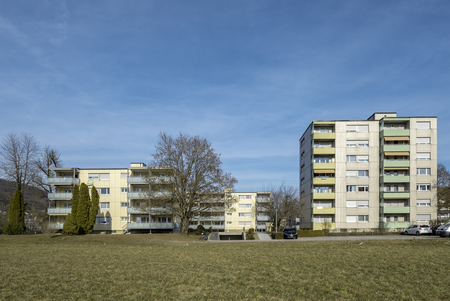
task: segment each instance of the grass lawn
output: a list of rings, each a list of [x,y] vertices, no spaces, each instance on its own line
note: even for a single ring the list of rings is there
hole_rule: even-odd
[[[245,299],[282,300],[448,300],[450,295],[448,283],[450,283],[450,239],[382,241],[365,241],[361,246],[356,241],[334,242],[299,242],[283,243],[269,242],[215,243],[202,241],[197,237],[172,234],[115,235],[57,236],[49,238],[43,235],[17,236],[0,235],[0,300],[81,299],[101,300],[105,299],[172,300],[240,300]]]

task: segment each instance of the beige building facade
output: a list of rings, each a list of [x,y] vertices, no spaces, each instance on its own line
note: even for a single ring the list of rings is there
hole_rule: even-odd
[[[151,208],[145,196],[145,191],[149,190],[148,180],[150,180],[150,189],[154,192],[162,194],[168,193],[168,185],[172,185],[170,178],[170,168],[150,168],[143,163],[132,163],[126,168],[85,169],[79,168],[54,168],[56,176],[48,179],[48,183],[54,186],[54,191],[47,196],[54,202],[54,207],[48,208],[48,212],[52,227],[56,229],[62,229],[67,214],[71,213],[72,201],[72,191],[74,186],[84,182],[90,187],[95,186],[100,196],[100,206],[93,233],[109,233],[113,234],[130,233],[178,233],[181,229],[181,221],[171,214],[155,208]],[[219,203],[207,212],[190,220],[189,229],[195,230],[199,224],[210,230],[233,232],[251,228],[264,232],[270,228],[270,219],[265,213],[258,210],[258,203],[263,202],[268,202],[271,194],[267,192],[251,192],[247,193],[231,192],[230,196],[239,200],[229,208],[225,208],[224,204]]]
[[[313,121],[300,139],[300,197],[305,209],[305,216],[301,227],[307,229],[323,229],[324,223],[331,223],[332,229],[404,229],[412,223],[426,223],[437,217],[436,204],[436,190],[434,186],[437,176],[437,117],[398,117],[396,112],[374,114],[366,120],[353,120]]]

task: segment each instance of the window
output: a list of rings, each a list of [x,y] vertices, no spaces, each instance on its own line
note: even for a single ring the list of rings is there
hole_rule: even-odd
[[[252,222],[248,222],[240,221],[239,224],[239,226],[245,227],[246,226],[252,226]]]
[[[121,178],[127,178],[128,176],[128,174],[126,173],[121,173]]]
[[[346,222],[349,223],[356,223],[357,219],[357,216],[355,215],[350,215],[346,216]]]
[[[170,217],[158,217],[158,218],[157,222],[160,223],[170,223],[172,222],[172,218]]]
[[[369,130],[369,126],[367,125],[358,125],[357,127],[357,131],[360,132],[368,132]]]
[[[417,214],[417,219],[416,217],[417,222],[426,222],[430,221],[431,217],[431,215],[429,214]]]
[[[227,213],[226,215],[228,216],[232,216],[232,213]]]
[[[347,203],[346,207],[357,207],[357,201],[347,201]]]
[[[428,121],[420,121],[416,122],[416,129],[430,129],[430,122]]]
[[[93,181],[99,180],[99,175],[97,174],[89,174],[89,180],[95,180]]]
[[[417,175],[430,175],[430,168],[417,168]]]
[[[358,192],[368,192],[369,190],[369,186],[358,186]]]
[[[72,203],[64,203],[64,208],[71,208],[72,207]]]
[[[129,204],[128,202],[121,202],[121,207],[126,208],[128,208]]]
[[[214,225],[218,226],[222,226],[223,224],[223,222],[214,222]]]
[[[417,160],[430,160],[430,153],[420,153],[418,152],[416,156],[417,156]]]
[[[347,185],[346,187],[346,191],[349,192],[356,192],[356,185]]]
[[[121,222],[128,222],[128,217],[121,217]]]
[[[368,162],[369,160],[369,156],[367,155],[361,155],[356,158],[358,158],[358,162]]]
[[[366,215],[359,215],[358,218],[358,222],[367,222],[369,221],[368,217],[370,216]]]
[[[100,188],[100,195],[109,195],[110,193],[110,188]]]
[[[72,189],[64,189],[64,193],[72,193]]]
[[[239,208],[242,209],[250,209],[251,208],[251,204],[239,204]]]
[[[361,208],[368,208],[369,206],[369,201],[367,200],[365,201],[358,201],[358,207]]]
[[[314,163],[329,163],[330,159],[328,158],[314,158]]]
[[[356,155],[347,155],[347,162],[356,162]]]
[[[100,202],[100,208],[101,210],[110,209],[110,203],[108,202]]]
[[[238,217],[245,217],[245,213],[238,213]]]
[[[227,221],[226,224],[228,225],[232,225],[232,222],[231,221]]]
[[[135,192],[141,192],[142,189],[141,188],[137,188],[136,187]]]
[[[329,193],[329,187],[315,187],[315,193]]]
[[[105,181],[110,180],[110,174],[100,174],[100,179],[101,181]]]
[[[96,224],[110,224],[110,218],[108,217],[97,217],[96,220]]]
[[[358,141],[358,147],[369,147],[369,141],[367,140],[360,140],[362,141]]]
[[[251,199],[251,195],[239,195],[239,199]]]
[[[431,189],[431,185],[429,184],[417,184],[417,191],[430,191]]]
[[[128,188],[121,188],[121,193],[128,193]]]
[[[417,201],[416,205],[419,206],[431,206],[431,202],[428,198],[428,200],[426,199],[424,200],[417,200]]]
[[[430,144],[430,138],[428,137],[418,137],[416,141],[417,144]]]
[[[353,141],[347,140],[346,145],[346,147],[356,147],[357,143],[357,141]]]
[[[355,177],[357,176],[357,172],[356,170],[354,171],[347,171],[346,174],[347,177]]]
[[[356,132],[357,130],[357,126],[355,125],[347,125],[346,127],[346,131],[349,132]]]
[[[367,170],[359,170],[358,173],[358,177],[368,177],[369,175],[369,171]]]

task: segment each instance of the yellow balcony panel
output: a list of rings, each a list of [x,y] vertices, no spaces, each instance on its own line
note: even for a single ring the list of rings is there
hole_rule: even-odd
[[[410,197],[410,193],[408,192],[382,192],[382,195],[384,199],[409,199]]]
[[[335,199],[335,193],[313,193],[313,199]]]
[[[335,183],[335,178],[329,177],[319,178],[321,177],[317,177],[313,178],[313,184],[316,185],[334,185]]]
[[[313,230],[323,230],[323,224],[321,223],[313,223]],[[335,223],[331,223],[331,229],[335,229]]]
[[[321,169],[334,170],[335,168],[335,163],[313,163],[313,169],[316,170]]]
[[[323,147],[325,148],[313,148],[313,154],[318,155],[335,154],[335,148],[327,148]]]
[[[317,214],[321,215],[322,214],[335,214],[335,208],[323,208],[321,209],[317,208],[313,208],[313,214]]]
[[[409,214],[410,212],[410,207],[382,207],[382,212],[385,214]]]
[[[380,225],[382,228],[391,229],[404,229],[409,227],[410,225],[410,223],[408,222],[381,222]]]
[[[314,133],[313,136],[313,140],[334,140],[335,138],[335,133]]]

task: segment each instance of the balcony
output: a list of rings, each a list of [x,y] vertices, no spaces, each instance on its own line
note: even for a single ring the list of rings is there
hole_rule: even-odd
[[[382,146],[382,152],[409,152],[410,150],[410,145],[400,145],[390,144],[386,144]]]
[[[321,215],[322,214],[335,214],[335,208],[313,208],[313,214],[317,214]]]
[[[127,194],[127,198],[130,199],[142,199],[146,197],[144,193],[142,192],[128,192]]]
[[[266,203],[270,202],[270,198],[266,197],[266,198],[257,197],[256,200],[258,203]]]
[[[313,230],[323,230],[323,223],[313,223]],[[330,223],[331,227],[331,229],[335,229],[335,223]]]
[[[207,217],[194,217],[195,220],[204,221],[225,221],[225,216],[211,216]]]
[[[67,214],[71,213],[71,208],[48,208],[48,213],[49,215],[62,214]]]
[[[64,223],[49,223],[48,225],[50,229],[52,229],[61,230],[63,227]]]
[[[313,140],[334,140],[335,138],[335,133],[322,133],[316,132],[314,133],[313,134]]]
[[[127,223],[127,229],[131,230],[134,229],[173,229],[175,225],[175,223],[136,223],[130,222],[132,223]]]
[[[210,229],[210,226],[212,230],[225,230],[225,226],[223,225],[203,225],[203,226],[206,230]],[[188,228],[193,230],[197,229],[198,225],[189,225],[189,227]]]
[[[135,207],[131,207],[127,208],[127,214],[148,214],[148,211],[145,210],[145,208]]]
[[[73,178],[62,178],[58,177],[56,178],[48,178],[48,184],[51,185],[73,185],[78,184],[79,186],[80,182],[79,179]]]
[[[313,179],[313,185],[334,185],[335,183],[335,178],[331,177],[316,177],[314,178]]]
[[[324,148],[313,148],[313,154],[316,155],[320,155],[335,154],[335,148],[328,148],[322,147]]]
[[[381,228],[390,229],[402,229],[407,228],[411,225],[410,224],[409,222],[380,222],[380,226]]]
[[[410,166],[410,161],[408,160],[383,160],[383,168],[390,167],[405,167],[409,168]]]
[[[272,219],[268,216],[258,215],[256,218],[257,221],[263,221],[268,222]]]
[[[171,214],[168,209],[154,207],[150,209],[150,213],[148,210],[148,208],[144,207],[131,207],[127,208],[127,214],[131,214],[150,215],[148,214],[155,215],[162,215]]]
[[[384,183],[409,183],[410,181],[410,177],[408,176],[382,176],[381,178],[381,182]]]
[[[71,200],[72,198],[72,193],[48,193],[48,198],[51,199],[56,199],[67,200]]]
[[[407,192],[404,191],[400,192],[381,192],[382,196],[382,198],[387,199],[408,199],[410,198],[410,194],[408,190]]]
[[[266,230],[266,229],[270,228],[270,226],[262,225],[257,225],[256,228],[258,230]]]
[[[165,176],[151,176],[150,179],[150,183],[155,184],[170,184],[174,183],[174,179],[173,177]]]
[[[380,137],[391,136],[410,136],[410,130],[408,129],[401,129],[403,130],[398,129],[398,130],[385,129],[380,132]]]
[[[316,170],[325,169],[330,170],[334,170],[335,168],[335,163],[313,163],[313,169]]]
[[[335,199],[335,193],[319,193],[313,192],[313,199]]]
[[[128,177],[127,179],[127,183],[132,184],[145,184],[146,182],[146,178],[144,177]]]
[[[409,214],[410,212],[410,207],[381,207],[383,213],[386,214]]]

